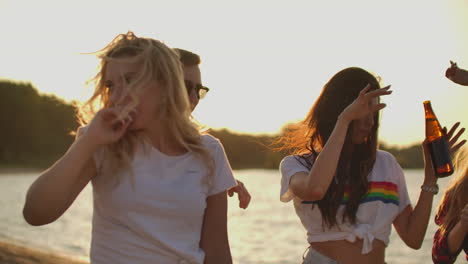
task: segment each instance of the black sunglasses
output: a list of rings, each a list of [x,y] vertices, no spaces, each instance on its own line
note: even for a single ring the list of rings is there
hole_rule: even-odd
[[[210,89],[200,84],[195,84],[191,81],[187,80],[184,80],[188,95],[189,93],[189,96],[194,89],[199,100],[205,97],[209,90]]]

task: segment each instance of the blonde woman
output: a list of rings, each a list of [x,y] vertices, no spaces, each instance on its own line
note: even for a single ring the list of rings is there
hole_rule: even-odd
[[[177,53],[158,40],[138,37],[130,32],[118,36],[98,53],[101,60],[101,68],[95,78],[96,84],[95,93],[81,110],[84,126],[78,130],[76,139],[64,156],[40,175],[28,190],[23,213],[26,221],[32,225],[43,225],[53,222],[64,213],[90,180],[93,187],[94,205],[90,259],[92,264],[111,263],[232,263],[227,233],[227,190],[236,184],[222,146],[218,140],[208,135],[201,135],[190,119],[190,105],[184,84],[182,68]]]
[[[451,185],[446,191],[443,199],[438,209],[435,219],[436,224],[440,226],[434,236],[432,254],[433,262],[439,264],[443,264],[454,263],[463,249],[465,253],[465,260],[468,261],[468,166],[466,158],[468,158],[466,151],[465,154],[462,154],[465,160],[457,164],[458,173]]]

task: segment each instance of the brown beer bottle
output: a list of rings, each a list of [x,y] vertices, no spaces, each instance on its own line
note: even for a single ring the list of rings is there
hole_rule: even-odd
[[[432,109],[430,101],[424,101],[425,116],[426,138],[429,144],[429,148],[431,153],[432,162],[435,172],[436,177],[445,177],[451,175],[454,171],[449,150],[448,141],[446,137],[445,133],[442,128]]]

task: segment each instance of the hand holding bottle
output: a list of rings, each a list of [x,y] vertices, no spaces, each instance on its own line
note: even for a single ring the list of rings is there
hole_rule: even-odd
[[[443,130],[432,108],[430,101],[424,101],[425,118],[426,128],[425,154],[427,167],[427,150],[429,150],[435,175],[438,177],[445,177],[451,175],[454,171],[454,170],[451,158],[451,154],[460,148],[467,141],[463,141],[457,144],[459,138],[465,129],[463,127],[454,137],[454,134],[460,124],[459,122],[453,125],[448,134],[445,127]]]

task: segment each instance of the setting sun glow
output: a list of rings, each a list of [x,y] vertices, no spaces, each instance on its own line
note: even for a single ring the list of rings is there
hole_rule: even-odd
[[[210,92],[193,114],[200,122],[214,128],[225,128],[242,133],[278,133],[284,124],[300,120],[305,116],[328,79],[341,69],[351,66],[361,67],[381,77],[383,85],[392,84],[393,94],[382,99],[387,105],[381,115],[380,139],[388,144],[401,146],[421,142],[424,137],[424,115],[422,102],[429,99],[440,122],[448,127],[460,120],[463,126],[468,126],[467,104],[468,88],[454,84],[445,78],[444,74],[450,60],[456,61],[461,68],[468,69],[468,1],[459,0],[437,1],[372,1],[368,0],[348,1],[232,1],[224,3],[217,1],[133,1],[131,5],[114,1],[81,1],[77,2],[53,1],[0,0],[0,26],[2,30],[0,56],[0,79],[30,82],[42,93],[54,94],[68,101],[75,100],[84,101],[92,91],[84,89],[84,82],[93,76],[98,62],[91,53],[102,48],[116,35],[131,30],[138,36],[147,36],[162,40],[171,46],[192,51],[202,56],[202,79]]]

